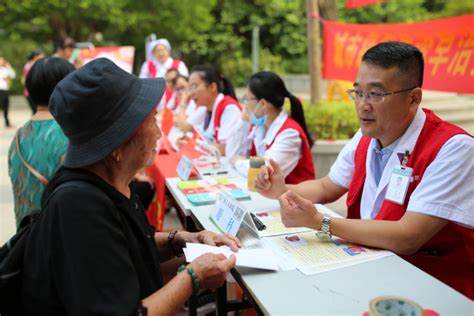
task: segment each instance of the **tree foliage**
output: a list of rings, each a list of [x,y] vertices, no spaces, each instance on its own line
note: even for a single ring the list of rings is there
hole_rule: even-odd
[[[132,45],[136,48],[135,71],[139,68],[144,59],[144,40],[151,32],[169,39],[173,47],[173,55],[182,58],[190,66],[201,63],[215,64],[237,84],[243,84],[251,73],[251,36],[254,25],[260,27],[260,69],[271,69],[280,73],[307,73],[307,34],[305,0],[99,0],[0,0],[0,55],[6,56],[19,74],[28,52],[35,48],[42,48],[47,52],[52,52],[52,41],[59,36],[70,35],[78,41],[89,41],[99,46],[110,45]],[[351,10],[346,9],[344,0],[320,0],[321,13],[324,18],[337,18],[343,22],[361,23],[414,22],[474,12],[474,2],[469,0],[387,0],[378,4]],[[14,87],[16,92],[21,91],[18,79]]]

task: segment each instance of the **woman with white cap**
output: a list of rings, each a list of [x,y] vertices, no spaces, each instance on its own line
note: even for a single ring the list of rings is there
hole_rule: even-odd
[[[179,254],[187,241],[214,245],[227,245],[236,251],[240,245],[235,237],[205,231],[190,233],[185,231],[157,232],[148,224],[141,203],[128,185],[137,171],[153,161],[157,140],[162,136],[155,120],[156,104],[162,98],[165,87],[164,79],[140,79],[124,71],[105,58],[92,61],[64,78],[56,87],[50,99],[50,110],[69,141],[64,164],[49,183],[43,195],[41,216],[32,228],[26,246],[22,274],[22,303],[19,307],[23,315],[174,315],[191,295],[203,289],[215,289],[223,284],[230,269],[235,266],[236,258],[208,253],[181,267],[177,275],[164,286],[161,264]]]
[[[184,62],[178,59],[173,59],[170,54],[171,54],[171,46],[168,40],[164,38],[162,38],[151,42],[149,46],[148,46],[150,58],[144,62],[141,68],[139,78],[150,78],[165,77],[168,70],[173,69],[177,70],[179,74],[188,77],[189,73],[187,68]]]

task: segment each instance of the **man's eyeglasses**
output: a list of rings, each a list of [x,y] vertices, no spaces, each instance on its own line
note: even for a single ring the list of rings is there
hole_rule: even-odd
[[[381,93],[377,92],[365,92],[361,90],[357,89],[351,89],[346,91],[350,98],[356,102],[360,102],[364,97],[364,96],[370,101],[374,103],[379,103],[383,102],[386,96],[389,96],[413,90],[414,89],[418,87],[411,87],[413,88],[405,89],[393,92],[385,92]]]

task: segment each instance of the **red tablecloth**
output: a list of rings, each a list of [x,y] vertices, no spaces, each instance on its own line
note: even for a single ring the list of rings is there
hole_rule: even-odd
[[[162,231],[166,207],[166,178],[171,177],[175,177],[177,176],[176,172],[177,166],[182,155],[185,155],[192,159],[199,157],[201,154],[194,149],[194,142],[190,142],[187,144],[178,152],[173,151],[167,139],[164,136],[163,143],[164,151],[160,152],[156,157],[153,165],[147,168],[147,172],[154,182],[156,190],[155,196],[146,213],[150,224],[154,226],[158,231]]]

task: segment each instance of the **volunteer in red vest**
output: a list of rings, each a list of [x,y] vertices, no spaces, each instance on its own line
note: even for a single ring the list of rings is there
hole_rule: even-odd
[[[139,78],[151,78],[164,77],[169,69],[175,69],[181,74],[185,76],[189,76],[188,70],[184,62],[178,59],[174,59],[170,56],[171,50],[171,46],[168,40],[164,38],[161,38],[150,43],[149,47],[150,53],[150,59],[146,60],[141,68]]]
[[[347,91],[355,103],[361,129],[342,150],[327,176],[321,179],[304,182],[298,185],[285,185],[283,173],[275,162],[270,167],[263,167],[255,182],[260,193],[268,197],[279,198],[282,210],[282,221],[287,227],[304,226],[320,230],[322,236],[336,235],[350,242],[393,251],[418,267],[472,299],[474,298],[474,210],[473,206],[474,186],[474,139],[460,127],[444,121],[428,110],[420,108],[424,65],[422,53],[415,47],[401,42],[385,42],[372,47],[364,54],[353,89]],[[328,203],[336,200],[347,192],[348,219],[330,218],[316,209],[313,203]]]
[[[226,144],[232,130],[231,126],[236,126],[241,119],[241,107],[239,103],[236,99],[235,92],[230,80],[220,75],[218,71],[211,66],[205,65],[201,65],[193,68],[192,72],[189,78],[189,90],[190,96],[198,106],[205,106],[207,110],[204,116],[204,119],[201,125],[197,127],[197,131],[204,137],[207,142],[215,145],[224,156]]]
[[[175,113],[174,121],[178,128],[185,132],[191,131],[195,128],[202,126],[207,110],[205,106],[197,106],[196,102],[191,98],[189,96],[189,85],[188,78],[178,74],[171,82],[174,95],[174,99],[172,104],[172,109]]]
[[[248,83],[245,99],[246,106],[241,120],[232,133],[226,148],[226,157],[232,157],[238,172],[246,177],[249,165],[248,156],[267,157],[273,159],[280,167],[285,178],[285,183],[295,184],[308,180],[315,179],[315,170],[311,153],[312,140],[307,130],[302,104],[295,96],[288,91],[283,81],[277,74],[267,71],[263,71],[253,75]],[[289,99],[291,106],[290,117],[283,107],[285,99]],[[243,155],[243,157],[235,155]]]

